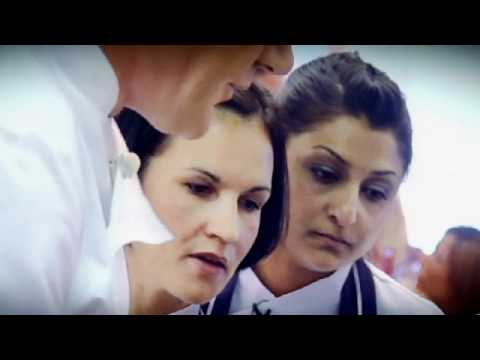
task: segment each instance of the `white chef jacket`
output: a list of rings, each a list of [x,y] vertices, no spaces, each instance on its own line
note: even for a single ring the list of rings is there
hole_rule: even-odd
[[[266,313],[270,309],[270,315],[337,315],[339,310],[342,287],[348,276],[351,266],[349,265],[339,269],[329,277],[319,280],[293,292],[277,297],[266,288],[250,267],[240,272],[238,282],[233,294],[229,313],[233,315],[251,315],[254,302],[261,313]],[[414,293],[391,278],[373,265],[365,261],[372,273],[375,287],[377,307],[377,314],[382,315],[438,315],[443,313],[436,305]],[[199,314],[200,309],[196,304],[174,314],[187,315]],[[207,312],[210,313],[213,307],[211,303]]]
[[[98,46],[0,46],[0,162],[0,314],[46,314],[123,313],[128,309],[128,283],[121,241],[115,242],[119,227],[113,223],[108,227],[112,202],[113,179],[109,164],[118,157],[109,114],[117,102],[119,91],[118,81],[112,67]],[[144,229],[132,241],[161,242],[164,238]],[[116,192],[125,193],[129,185],[135,186],[134,176],[124,183],[116,178]],[[113,201],[112,216],[123,218],[122,212],[113,209],[124,201],[122,196]],[[137,203],[145,203],[145,198],[137,198]]]

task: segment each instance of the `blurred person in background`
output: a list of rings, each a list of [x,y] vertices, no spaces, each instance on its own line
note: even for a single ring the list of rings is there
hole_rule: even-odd
[[[407,235],[406,222],[400,199],[398,196],[395,200],[394,208],[372,249],[367,255],[367,259],[380,269],[414,292],[416,288],[416,283],[423,259],[425,255],[421,249],[411,246],[408,241]]]
[[[418,292],[437,304],[446,314],[458,314],[471,315],[480,313],[480,231],[476,228],[465,226],[449,228],[432,255],[425,257],[418,280],[417,287]]]

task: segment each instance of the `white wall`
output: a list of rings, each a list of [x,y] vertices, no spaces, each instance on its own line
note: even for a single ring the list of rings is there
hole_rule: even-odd
[[[362,58],[388,73],[391,78],[398,83],[405,95],[412,119],[414,135],[414,155],[409,176],[400,191],[406,219],[409,242],[414,246],[422,248],[425,252],[430,253],[447,228],[458,225],[471,225],[480,229],[480,46],[382,46],[354,45],[347,48],[351,50],[358,50]],[[327,45],[294,46],[295,67],[318,56],[326,55],[330,49]]]

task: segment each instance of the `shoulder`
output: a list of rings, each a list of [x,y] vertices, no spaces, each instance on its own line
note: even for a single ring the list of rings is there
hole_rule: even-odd
[[[34,145],[43,148],[48,147],[61,154],[71,148],[76,132],[72,102],[67,99],[57,76],[48,64],[48,57],[37,50],[26,47],[4,47],[1,52],[6,54],[0,61],[0,77],[2,81],[0,86],[1,112],[0,129],[3,135],[2,142],[8,146],[30,146]]]
[[[38,222],[37,226],[18,228],[11,233],[17,234],[24,233],[30,227],[32,232],[43,230],[45,237],[54,238],[54,233],[59,233],[66,225],[66,219],[70,220],[69,226],[73,229],[78,229],[84,204],[87,198],[85,160],[88,155],[85,151],[85,138],[79,130],[79,120],[75,113],[73,101],[66,96],[59,79],[50,63],[47,49],[25,46],[7,46],[0,49],[0,133],[0,171],[4,174],[0,179],[0,185],[11,206],[10,218],[15,218],[22,214],[29,219],[29,223]],[[21,236],[17,238],[28,239],[30,235]],[[2,219],[2,223],[6,223],[7,219]]]
[[[379,269],[370,263],[366,262],[373,276],[377,298],[378,313],[382,315],[436,315],[443,314],[441,310],[433,303],[408,289]]]
[[[104,148],[103,139],[107,123],[106,113],[104,118],[86,98],[80,87],[79,74],[75,75],[78,69],[83,69],[77,64],[69,65],[61,57],[61,49],[44,46],[5,46],[0,49],[0,77],[2,81],[0,85],[0,151],[9,154],[1,166],[10,168],[12,164],[24,164],[24,168],[34,169],[40,167],[39,171],[54,174],[56,179],[62,178],[67,182],[74,178],[80,178],[88,171],[85,167],[87,163],[100,162],[99,158],[103,156]],[[88,78],[83,81],[93,86]]]

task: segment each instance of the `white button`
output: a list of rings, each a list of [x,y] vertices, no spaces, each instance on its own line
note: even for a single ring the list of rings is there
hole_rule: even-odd
[[[135,153],[129,152],[130,153],[125,153],[120,155],[117,160],[117,166],[119,166],[123,177],[125,178],[129,178],[131,177],[138,172],[141,163],[139,158]]]

